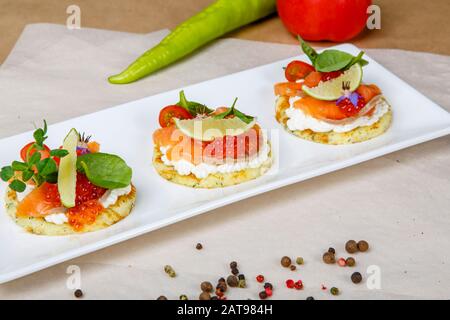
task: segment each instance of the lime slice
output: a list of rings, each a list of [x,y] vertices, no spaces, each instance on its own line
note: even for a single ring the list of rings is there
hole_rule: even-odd
[[[331,101],[339,99],[343,94],[343,83],[347,82],[350,83],[350,91],[353,91],[357,89],[361,83],[363,73],[361,65],[357,63],[350,68],[350,69],[346,71],[340,76],[334,79],[325,82],[321,82],[317,87],[311,88],[304,86],[302,88],[305,93],[317,99],[322,100]]]
[[[178,129],[182,131],[182,133],[194,139],[204,141],[209,141],[226,136],[236,136],[244,133],[250,129],[255,125],[256,121],[255,119],[249,123],[243,121],[236,117],[223,119],[217,119],[213,117],[211,117],[204,119],[199,119],[183,120],[175,119],[175,123]]]
[[[75,129],[71,129],[71,130],[68,134],[64,140],[63,145],[63,149],[68,150],[68,155],[62,158],[60,162],[58,174],[58,190],[60,194],[61,201],[64,207],[71,208],[75,206],[76,190],[76,170],[77,154],[76,150],[79,139],[79,134]]]

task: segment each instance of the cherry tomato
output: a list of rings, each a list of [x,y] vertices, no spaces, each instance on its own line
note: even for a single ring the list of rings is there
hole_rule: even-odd
[[[311,65],[307,63],[300,61],[295,60],[289,63],[285,70],[285,75],[286,79],[290,82],[294,82],[298,80],[303,79],[307,76],[316,69]]]
[[[21,157],[23,161],[26,161],[27,155],[30,156],[37,152],[39,152],[41,155],[41,159],[49,158],[50,156],[50,150],[48,146],[44,145],[44,149],[42,150],[37,150],[34,148],[30,149],[34,143],[35,142],[30,142],[21,149],[20,154]]]
[[[330,72],[322,73],[322,81],[326,82],[327,81],[334,79],[342,75],[343,73],[343,71],[333,71],[335,72]]]
[[[160,111],[159,119],[159,123],[161,127],[167,127],[171,126],[174,122],[173,123],[173,118],[184,119],[192,119],[193,117],[187,110],[182,107],[175,105],[171,105],[164,108]]]

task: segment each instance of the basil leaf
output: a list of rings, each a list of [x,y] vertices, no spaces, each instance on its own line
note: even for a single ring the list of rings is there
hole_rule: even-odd
[[[14,171],[12,167],[10,166],[6,166],[2,168],[0,174],[1,179],[6,182],[10,180],[14,175]]]
[[[23,171],[22,176],[22,180],[25,182],[29,181],[34,175],[34,171],[30,170],[25,170],[27,171]]]
[[[17,180],[13,180],[10,184],[9,187],[13,190],[20,193],[26,190],[26,185],[25,183],[21,181],[16,179]]]
[[[12,169],[15,171],[24,171],[28,169],[28,165],[25,163],[17,161],[13,161],[12,164]]]
[[[338,71],[344,69],[351,63],[354,58],[352,55],[342,51],[331,49],[333,50],[326,50],[319,54],[316,59],[314,63],[314,67],[315,67],[317,71],[324,72],[329,72]]]
[[[55,157],[62,158],[66,156],[67,154],[68,156],[68,151],[64,149],[53,149],[55,150],[51,150],[50,155]]]
[[[51,158],[47,158],[42,160],[37,163],[36,167],[38,171],[39,175],[44,177],[58,171],[57,165],[55,161]]]
[[[354,57],[347,67],[345,68],[348,69],[357,63],[359,63],[362,67],[367,65],[370,63],[362,58],[365,53],[366,52],[362,51],[357,55],[359,56]]]
[[[195,117],[199,114],[208,114],[214,111],[210,109],[207,106],[197,102],[189,101],[186,99],[184,91],[180,91],[180,101],[176,104],[186,109],[191,115]]]
[[[123,159],[118,156],[104,153],[92,153],[79,156],[77,159],[77,170],[85,174],[91,183],[102,188],[113,189],[122,188],[128,186],[131,182],[132,174],[132,170]]]
[[[41,159],[41,154],[38,152],[34,152],[36,153],[33,153],[28,162],[29,167],[33,166],[34,165],[40,161]]]
[[[254,120],[254,117],[250,116],[247,115],[243,113],[236,109],[234,109],[234,115],[244,122],[248,124]]]
[[[54,172],[50,174],[45,177],[45,181],[52,184],[56,184],[58,179],[58,172]]]
[[[313,64],[315,64],[315,62],[318,56],[318,54],[315,50],[314,48],[313,48],[299,36],[298,37],[299,41],[300,41],[303,52],[306,54],[312,63]]]

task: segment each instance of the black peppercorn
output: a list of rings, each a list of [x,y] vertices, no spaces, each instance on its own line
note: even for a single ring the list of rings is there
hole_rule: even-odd
[[[290,258],[286,256],[284,256],[283,258],[282,256],[281,263],[282,266],[287,268],[290,267],[290,266],[292,262]]]
[[[77,298],[81,298],[83,295],[83,293],[81,289],[77,289],[74,293],[74,296]]]
[[[369,245],[367,241],[362,240],[357,243],[357,247],[360,252],[365,252],[369,249]]]
[[[291,265],[290,268],[291,271],[295,271],[296,270],[296,266],[295,265]]]
[[[207,292],[209,293],[213,291],[213,287],[211,283],[206,281],[204,282],[202,282],[200,287],[203,292]]]
[[[236,268],[232,268],[231,271],[232,274],[236,276],[239,274],[239,270]]]
[[[356,284],[360,283],[362,280],[362,275],[358,272],[356,272],[351,275],[351,281]]]
[[[311,300],[315,300],[314,297],[310,296],[306,298],[306,300],[311,301]]]
[[[198,250],[204,249],[203,248],[203,247],[201,243],[197,243],[196,248]]]
[[[237,268],[237,263],[238,262],[234,261],[230,263],[230,267],[231,269],[236,268]]]
[[[218,297],[216,296],[212,296],[210,300],[218,300]]]
[[[202,292],[199,297],[199,300],[211,300],[211,297],[209,293],[207,292]]]
[[[345,247],[346,251],[351,254],[352,254],[358,251],[358,247],[356,241],[352,240],[350,240],[346,243]]]
[[[245,275],[243,274],[239,274],[238,277],[239,280],[245,280]]]
[[[267,298],[267,293],[265,291],[261,291],[259,294],[260,299],[264,300],[265,299]]]
[[[235,275],[231,275],[227,277],[227,284],[231,287],[237,287],[238,285],[238,279]]]
[[[334,264],[336,262],[335,259],[335,255],[329,252],[327,252],[323,254],[323,261],[327,264]]]
[[[156,299],[159,300],[168,300],[167,297],[162,295],[163,296],[160,296]]]
[[[336,254],[336,252],[334,248],[330,247],[328,250],[329,253]]]

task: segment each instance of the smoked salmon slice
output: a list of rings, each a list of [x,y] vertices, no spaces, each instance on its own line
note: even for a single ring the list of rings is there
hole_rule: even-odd
[[[36,188],[27,195],[18,205],[16,215],[23,217],[42,217],[51,213],[52,210],[56,208],[62,207],[58,190],[57,185],[46,183]]]

